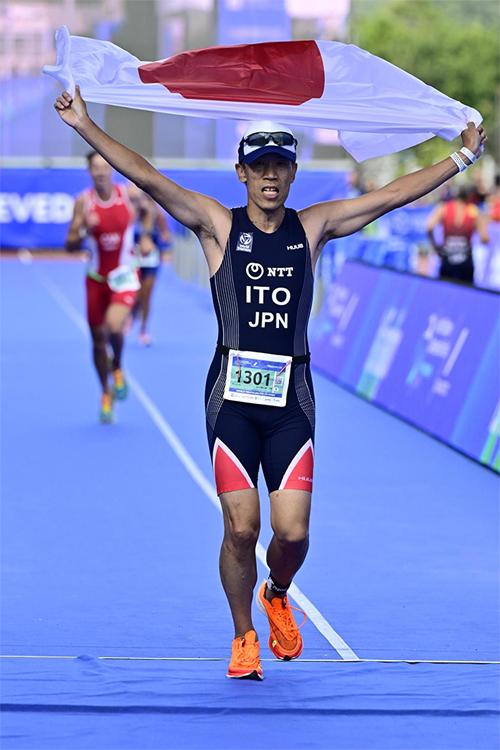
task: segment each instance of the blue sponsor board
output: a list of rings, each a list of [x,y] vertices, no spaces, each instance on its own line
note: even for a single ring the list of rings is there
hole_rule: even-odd
[[[85,169],[3,169],[0,196],[0,245],[5,248],[56,248],[63,247],[69,223],[72,216],[75,196],[90,186],[89,175]],[[228,207],[246,204],[246,190],[234,171],[200,170],[161,170],[170,178],[184,187],[213,197]],[[347,172],[326,172],[303,171],[301,179],[292,185],[290,195],[290,204],[297,208],[302,208],[312,203],[345,196],[347,188]],[[172,221],[173,231],[184,231],[177,223]],[[123,182],[124,178],[117,174],[116,181]]]
[[[309,333],[314,365],[366,398],[415,424],[490,467],[500,470],[499,413],[500,377],[499,294],[456,284],[413,276],[354,262],[346,262],[338,279],[327,287],[317,316],[312,320]]]
[[[2,174],[0,198],[0,241],[2,247],[62,247],[73,212],[74,196],[89,186],[88,173],[83,169],[3,169]]]

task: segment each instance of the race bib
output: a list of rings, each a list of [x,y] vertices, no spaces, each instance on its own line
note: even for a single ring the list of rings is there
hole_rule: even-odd
[[[246,351],[239,351],[230,349],[228,357],[228,366],[225,385],[224,398],[233,401],[282,407],[286,406],[286,401],[292,361],[293,357]]]
[[[140,283],[138,275],[135,269],[129,266],[122,265],[116,268],[107,275],[107,282],[111,290],[118,293],[125,292],[136,292],[140,287]]]
[[[151,252],[145,255],[138,254],[138,263],[139,267],[144,268],[152,268],[159,266],[161,262],[160,251],[156,246]]]
[[[470,253],[468,240],[463,236],[451,236],[446,239],[444,246],[444,252],[449,263],[453,265],[457,265],[465,262],[467,259]]]

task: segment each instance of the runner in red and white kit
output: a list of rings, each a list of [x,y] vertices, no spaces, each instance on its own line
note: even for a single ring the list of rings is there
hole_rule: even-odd
[[[80,249],[83,238],[85,237],[91,254],[87,270],[86,284],[87,296],[87,315],[93,342],[93,354],[94,362],[102,387],[102,394],[100,420],[104,423],[113,422],[113,397],[122,400],[126,398],[128,389],[121,365],[122,352],[124,339],[123,330],[126,319],[135,302],[140,283],[135,266],[134,241],[134,228],[138,207],[131,203],[138,193],[129,196],[127,187],[112,182],[112,167],[96,152],[92,152],[87,156],[89,173],[94,186],[79,195],[75,203],[74,212],[66,240],[66,250],[71,251]],[[111,369],[113,378],[113,390],[108,387],[108,342],[113,352]]]

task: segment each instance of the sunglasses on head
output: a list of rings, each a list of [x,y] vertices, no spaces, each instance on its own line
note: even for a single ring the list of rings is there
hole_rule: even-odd
[[[298,141],[294,137],[292,134],[285,132],[275,132],[271,133],[267,132],[260,132],[251,134],[242,140],[244,143],[251,147],[262,147],[267,145],[272,140],[277,146],[297,146]]]

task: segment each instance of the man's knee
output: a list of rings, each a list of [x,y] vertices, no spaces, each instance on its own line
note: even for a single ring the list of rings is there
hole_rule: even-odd
[[[283,546],[301,546],[308,541],[309,534],[308,525],[299,522],[287,526],[277,525],[273,528],[274,534],[278,542]]]
[[[260,530],[259,524],[248,522],[244,523],[232,521],[226,524],[225,533],[225,541],[231,545],[234,549],[246,549],[254,547],[257,542]]]
[[[106,338],[105,333],[103,328],[99,327],[100,328],[95,328],[91,329],[92,340],[94,351],[98,351],[106,348]]]

